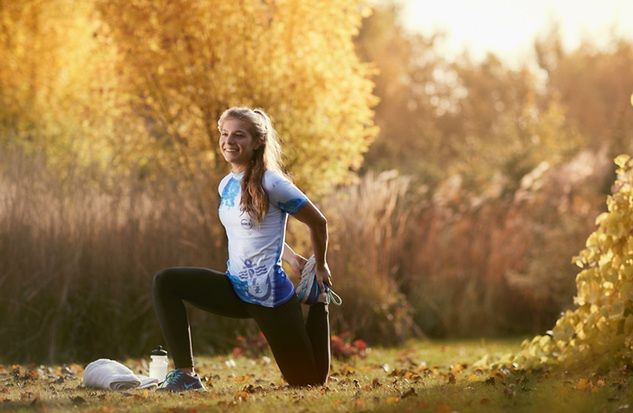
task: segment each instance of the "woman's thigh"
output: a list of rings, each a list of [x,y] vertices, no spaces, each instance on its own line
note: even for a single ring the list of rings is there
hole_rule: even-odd
[[[299,302],[294,296],[290,301],[278,307],[272,308],[252,305],[248,305],[247,309],[266,337],[278,365],[284,377],[290,385],[320,384],[317,373],[313,350],[305,325]]]
[[[224,273],[201,267],[171,267],[163,270],[156,275],[155,283],[162,289],[176,295],[180,298],[205,311],[220,315],[237,318],[246,318],[251,317],[246,309],[246,304],[236,295],[228,278]]]

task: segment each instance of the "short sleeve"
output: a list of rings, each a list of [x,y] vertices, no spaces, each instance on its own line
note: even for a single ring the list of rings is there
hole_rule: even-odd
[[[263,185],[268,195],[270,203],[277,207],[284,212],[290,214],[294,214],[309,201],[306,195],[287,179],[279,174],[271,171],[266,171],[264,176]]]

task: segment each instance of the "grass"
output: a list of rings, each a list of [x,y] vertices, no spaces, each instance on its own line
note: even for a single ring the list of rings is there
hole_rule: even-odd
[[[455,412],[627,412],[633,405],[633,376],[630,371],[602,373],[594,369],[570,372],[546,369],[534,372],[499,370],[483,371],[470,365],[482,355],[516,350],[520,344],[517,340],[443,342],[411,341],[402,347],[385,349],[371,348],[366,357],[333,362],[331,378],[326,386],[303,389],[290,388],[285,385],[274,363],[265,357],[255,359],[237,358],[235,368],[226,363],[231,356],[197,357],[197,367],[210,391],[206,393],[162,394],[145,390],[113,392],[84,388],[81,384],[82,366],[75,364],[64,366],[0,366],[0,411],[153,412],[157,411],[180,412],[214,411],[231,412],[265,412],[376,411],[385,412],[420,411],[444,413]],[[147,361],[130,359],[123,362],[137,372],[146,371]]]

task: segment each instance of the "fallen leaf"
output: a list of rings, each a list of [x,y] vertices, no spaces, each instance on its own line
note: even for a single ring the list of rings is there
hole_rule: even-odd
[[[263,387],[261,386],[255,386],[252,384],[248,384],[241,390],[249,393],[255,393],[263,390]]]
[[[454,374],[452,373],[448,373],[448,384],[454,384],[456,383],[456,379]]]
[[[245,391],[242,390],[237,392],[234,397],[234,400],[239,401],[246,401],[249,397],[249,393]]]
[[[61,373],[68,376],[74,377],[75,375],[75,374],[72,369],[68,366],[64,366],[61,370]]]
[[[339,371],[339,374],[346,376],[348,376],[354,374],[355,372],[354,368],[348,364],[343,364],[345,365],[342,365]]]
[[[474,374],[470,374],[467,378],[468,382],[475,382],[479,381],[479,377],[478,376]]]
[[[75,397],[70,396],[69,398],[74,405],[80,405],[86,403],[86,401],[83,397],[79,396],[75,396]]]
[[[403,399],[412,396],[416,396],[417,394],[414,388],[409,388],[408,390],[401,394],[400,398]]]
[[[240,376],[236,377],[236,381],[239,382],[243,382],[250,381],[254,376],[251,374],[247,374]]]
[[[590,380],[585,378],[581,378],[576,382],[575,387],[577,390],[586,391],[591,390],[592,384]]]
[[[401,401],[400,397],[394,396],[392,396],[387,398],[386,397],[385,402],[388,404],[395,404]]]

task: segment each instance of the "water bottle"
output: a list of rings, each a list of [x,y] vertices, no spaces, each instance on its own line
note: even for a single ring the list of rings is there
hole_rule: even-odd
[[[164,381],[166,377],[168,369],[168,362],[167,351],[162,348],[162,346],[158,346],[158,347],[152,350],[150,357],[151,361],[149,365],[149,376],[152,378],[158,379],[159,383]]]

